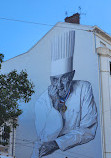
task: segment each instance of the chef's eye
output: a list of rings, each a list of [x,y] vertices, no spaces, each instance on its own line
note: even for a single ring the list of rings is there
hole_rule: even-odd
[[[63,82],[64,82],[68,81],[67,77],[64,77],[60,80]]]
[[[58,80],[57,78],[53,78],[53,83],[56,84]]]

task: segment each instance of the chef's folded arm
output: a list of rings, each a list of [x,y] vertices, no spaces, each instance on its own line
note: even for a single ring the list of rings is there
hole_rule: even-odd
[[[82,86],[81,95],[81,108],[80,115],[81,117],[79,126],[75,128],[69,132],[64,135],[59,137],[55,140],[61,150],[63,150],[63,151],[75,146],[86,143],[93,139],[94,139],[96,133],[97,123],[97,111],[96,106],[93,95],[92,88],[90,83],[88,83],[87,86],[83,87]]]

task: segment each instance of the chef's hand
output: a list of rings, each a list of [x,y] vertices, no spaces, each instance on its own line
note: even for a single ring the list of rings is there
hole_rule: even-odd
[[[50,97],[52,100],[53,105],[58,111],[58,106],[60,99],[59,98],[58,91],[56,87],[52,85],[51,84],[48,88],[48,93]]]
[[[42,158],[40,157],[45,156],[52,153],[56,150],[60,148],[59,147],[56,142],[57,141],[50,141],[52,142],[47,142],[42,145],[39,150],[39,157]]]

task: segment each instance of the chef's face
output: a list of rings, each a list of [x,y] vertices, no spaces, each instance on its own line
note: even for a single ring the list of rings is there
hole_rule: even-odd
[[[60,75],[56,76],[51,76],[50,78],[51,80],[51,84],[55,87],[56,87],[58,91],[58,95],[62,98],[65,98],[66,94],[67,95],[69,88],[71,84],[71,82],[74,76],[75,70],[74,71]]]

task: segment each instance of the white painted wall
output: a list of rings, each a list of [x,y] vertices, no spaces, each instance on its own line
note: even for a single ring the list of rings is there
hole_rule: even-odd
[[[105,47],[111,49],[111,43],[104,38],[97,36],[96,37],[96,48],[103,47],[101,44],[101,42],[105,44],[107,46]]]
[[[100,94],[101,99],[102,97],[100,105],[101,117],[101,122],[102,138],[103,154],[104,158],[110,158],[111,156],[111,139],[110,135],[111,131],[111,98],[111,78],[110,71],[111,53],[111,42],[107,40],[108,39],[101,37],[103,36],[97,34],[96,39],[96,48],[98,48],[99,59],[100,61],[100,68],[99,66],[100,72],[100,81],[101,81],[100,85],[101,89]],[[106,46],[101,45],[101,42],[105,44]],[[103,49],[101,48],[98,47],[103,47]],[[107,49],[104,49],[105,48]]]
[[[104,158],[110,158],[111,156],[111,136],[110,138],[111,130],[111,84],[110,67],[111,56],[111,52],[108,48],[104,48],[100,47],[101,48],[97,48],[97,52],[99,56],[100,65],[99,70],[100,68],[100,75],[101,85],[100,83],[101,89],[100,93],[101,99],[100,109],[101,111],[101,122],[102,136],[103,152]]]
[[[92,158],[102,158],[101,151],[101,142],[100,129],[99,106],[99,90],[98,67],[98,62],[97,55],[95,52],[95,39],[93,33],[82,30],[87,30],[92,29],[90,30],[94,29],[91,27],[73,24],[63,23],[58,23],[52,30],[31,49],[26,53],[22,55],[18,56],[7,61],[2,64],[2,68],[1,72],[6,73],[12,71],[13,69],[17,69],[19,73],[19,71],[24,70],[26,69],[28,73],[30,79],[34,82],[35,86],[35,90],[36,92],[32,97],[31,101],[27,104],[21,103],[21,108],[23,109],[23,113],[19,118],[19,127],[17,128],[16,145],[16,157],[19,158],[30,158],[33,148],[33,144],[22,140],[28,140],[35,141],[36,139],[36,134],[34,122],[34,106],[37,99],[47,88],[50,83],[50,67],[51,59],[50,61],[51,52],[50,41],[51,37],[60,32],[64,30],[73,29],[76,31],[76,38],[74,58],[74,69],[76,70],[75,77],[74,79],[81,80],[86,80],[90,82],[91,82],[93,89],[94,95],[98,110],[98,127],[96,136],[94,140],[88,143],[71,149],[65,152],[61,152],[60,150],[56,152],[52,155],[51,156],[47,156],[47,158],[59,158],[57,157],[63,158],[68,155],[68,158],[76,157],[81,158],[91,157]]]
[[[111,73],[109,76],[109,84],[110,96],[110,106],[111,104]],[[111,57],[109,60],[110,64],[111,62]],[[109,71],[111,71],[110,68]],[[111,52],[110,51],[110,53],[111,53]]]

